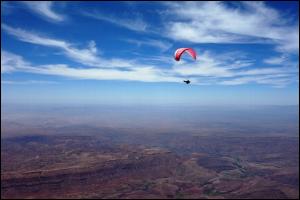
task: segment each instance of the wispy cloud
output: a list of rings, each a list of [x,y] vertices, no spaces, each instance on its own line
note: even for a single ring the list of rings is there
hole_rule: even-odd
[[[82,12],[83,15],[89,17],[106,22],[111,23],[117,26],[123,27],[127,29],[140,32],[144,32],[148,30],[148,24],[143,20],[141,16],[136,16],[135,18],[131,17],[119,17],[112,15],[107,15],[99,12],[93,11],[95,12]]]
[[[17,70],[22,71],[28,69],[26,68],[30,68],[30,63],[24,61],[22,57],[18,55],[5,51],[1,50],[1,74],[4,73],[11,73]]]
[[[31,73],[50,75],[54,75],[75,78],[81,79],[104,80],[129,80],[133,81],[154,82],[177,82],[182,80],[178,77],[172,76],[167,73],[155,68],[150,66],[138,68],[139,67],[129,70],[112,69],[92,68],[84,68],[72,67],[65,64],[45,65],[34,65],[24,60],[21,56],[2,50],[1,55],[5,60],[1,64],[1,73],[6,73],[15,71],[19,71]]]
[[[293,82],[297,81],[296,77],[299,73],[298,64],[293,64],[283,65],[280,67],[265,67],[265,66],[253,68],[253,64],[251,61],[237,58],[233,59],[230,54],[220,55],[215,55],[210,52],[206,51],[201,53],[201,57],[198,58],[196,62],[190,63],[191,62],[177,63],[173,64],[173,71],[177,73],[177,75],[184,77],[190,77],[194,78],[196,82],[203,84],[205,83],[227,85],[240,85],[250,83],[265,84],[269,84],[278,87],[280,86],[283,87]]]
[[[299,49],[299,27],[297,23],[292,25],[288,24],[288,21],[276,10],[267,6],[262,2],[243,2],[240,7],[229,7],[223,2],[183,2],[177,3],[173,2],[165,4],[168,8],[165,14],[167,15],[165,25],[166,25],[165,30],[167,36],[175,40],[181,40],[196,43],[270,43],[276,45],[276,50],[283,52],[298,53]]]
[[[56,22],[61,22],[65,20],[66,18],[65,16],[54,11],[53,6],[54,2],[48,1],[26,1],[21,3],[25,4],[32,12],[33,12],[41,16],[45,19],[49,21]]]
[[[236,78],[229,80],[222,81],[218,84],[225,85],[240,85],[249,83],[266,84],[270,84],[278,88],[283,88],[289,84],[296,81],[295,80],[293,77],[293,79],[288,75],[274,74],[276,75],[263,75],[242,77]]]
[[[133,60],[127,60],[116,57],[108,59],[103,58],[98,55],[98,50],[95,43],[92,39],[85,48],[79,48],[75,45],[67,41],[61,39],[53,38],[3,24],[2,27],[6,32],[21,41],[57,49],[61,51],[68,58],[80,64],[80,66],[72,66],[64,64],[36,65],[27,61],[21,56],[5,51],[1,51],[1,73],[11,73],[16,71],[76,78],[81,79],[106,80],[125,80],[151,82],[180,82],[186,78],[191,79],[193,83],[202,85],[209,84],[236,85],[251,83],[264,84],[272,85],[276,87],[282,87],[298,80],[294,77],[299,73],[298,63],[287,62],[275,67],[258,66],[254,66],[254,61],[249,59],[244,55],[238,52],[231,52],[223,54],[217,54],[207,51],[196,51],[201,54],[195,62],[187,62],[184,58],[179,62],[172,61],[170,62],[163,57],[150,57],[146,59],[157,59],[165,62],[149,62],[145,63],[145,59],[138,58]],[[264,62],[274,63],[279,61],[267,59]],[[150,45],[147,41],[143,41],[141,45]]]
[[[170,69],[164,69],[153,66],[145,66],[141,68],[137,67],[129,70],[122,70],[118,68],[80,68],[63,64],[39,65],[35,65],[25,60],[21,56],[2,50],[1,55],[3,55],[4,60],[1,64],[1,73],[7,73],[16,71],[20,71],[30,73],[59,76],[80,79],[103,80],[124,80],[131,81],[154,82],[168,82],[181,83],[183,78],[189,77],[193,84],[202,85],[220,84],[223,85],[238,85],[252,83],[272,85],[275,87],[283,87],[298,80],[296,80],[297,69],[266,68],[245,70],[233,70],[224,66],[224,68],[218,66],[223,64],[222,60],[214,61],[207,52],[204,59],[207,64],[196,64],[193,69],[188,63],[185,64],[186,70],[180,70],[182,65],[175,65]]]
[[[265,59],[262,61],[265,63],[273,65],[279,65],[285,62],[286,60],[287,62],[287,57],[283,55],[282,56],[272,57]]]
[[[99,57],[98,52],[98,48],[97,50],[96,44],[93,40],[89,42],[87,48],[78,48],[73,44],[69,42],[60,39],[52,38],[36,33],[31,32],[18,28],[14,28],[4,24],[3,23],[2,27],[7,33],[15,37],[19,40],[25,42],[45,46],[60,49],[65,55],[73,61],[80,63],[86,66],[107,68],[114,67],[122,67],[120,68],[128,67],[128,68],[136,66],[134,61],[130,61],[122,59],[106,59]]]
[[[169,42],[161,40],[149,39],[140,40],[134,39],[127,39],[124,41],[131,43],[132,43],[138,46],[150,46],[155,47],[159,49],[163,52],[171,48],[172,46],[173,45]]]
[[[18,28],[16,28],[3,24],[2,27],[7,33],[15,37],[19,40],[25,42],[44,46],[58,49],[62,51],[62,53],[72,60],[85,66],[101,68],[127,68],[129,69],[149,67],[150,66],[141,63],[137,63],[135,59],[131,60],[126,59],[116,58],[107,59],[99,56],[95,41],[91,40],[88,44],[86,48],[78,48],[73,44],[67,41],[61,39],[53,38],[41,34],[28,31]],[[156,44],[150,44],[155,46],[159,45],[162,48],[166,48],[166,44],[162,42],[151,40],[145,41],[149,46],[148,42],[153,42]]]
[[[99,59],[96,55],[97,51],[97,49],[94,42],[92,40],[87,49],[80,49],[75,47],[74,45],[62,40],[55,39],[40,35],[41,34],[34,33],[18,28],[14,28],[3,24],[2,27],[6,32],[20,40],[24,42],[50,47],[54,47],[58,48],[63,51],[65,55],[72,59],[77,61],[78,62],[88,65],[99,63]]]
[[[235,59],[231,54],[227,53],[218,55],[212,53],[208,51],[203,51],[205,52],[201,52],[201,56],[199,56],[195,62],[191,62],[187,63],[185,62],[175,63],[173,67],[174,71],[182,75],[187,76],[191,76],[195,75],[202,76],[227,77],[232,77],[238,75],[242,72],[248,72],[248,70],[244,70],[242,69],[250,66],[254,64],[251,60],[236,56]],[[263,68],[258,70],[264,70]]]

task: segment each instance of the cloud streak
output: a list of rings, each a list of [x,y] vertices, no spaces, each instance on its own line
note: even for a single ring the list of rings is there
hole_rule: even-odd
[[[206,63],[199,62],[194,69],[190,68],[188,64],[184,64],[188,69],[180,71],[182,65],[174,65],[172,69],[163,69],[152,66],[145,66],[141,68],[137,67],[129,70],[121,70],[118,68],[105,68],[82,68],[74,67],[64,64],[39,65],[35,65],[25,60],[21,56],[2,50],[1,54],[3,62],[1,64],[1,73],[24,72],[37,74],[52,75],[79,79],[102,80],[122,80],[131,81],[154,82],[166,82],[181,83],[183,78],[189,76],[193,84],[200,85],[210,85],[214,84],[225,85],[240,85],[250,83],[273,85],[275,87],[283,87],[293,82],[297,81],[295,76],[299,72],[295,68],[287,69],[269,68],[245,70],[233,70],[225,67],[221,68],[219,65],[225,64],[220,61],[213,61],[208,52],[203,60],[207,60]]]
[[[39,34],[31,32],[18,28],[16,28],[3,24],[2,29],[19,40],[25,42],[38,45],[54,48],[61,50],[63,53],[65,55],[72,60],[85,66],[104,68],[117,68],[115,67],[124,68],[135,68],[136,64],[134,60],[114,59],[106,59],[99,57],[98,52],[98,48],[97,50],[96,44],[93,40],[89,42],[88,46],[85,48],[78,48],[73,44],[69,42],[60,39],[52,38]],[[138,66],[143,68],[143,65]]]
[[[91,41],[88,48],[84,49],[80,49],[75,47],[71,44],[65,41],[51,38],[27,31],[24,30],[19,28],[14,28],[3,24],[2,27],[7,33],[17,38],[18,40],[29,43],[34,44],[50,47],[54,47],[59,49],[63,51],[65,55],[74,60],[75,60],[80,63],[88,65],[94,65],[99,62],[99,60],[97,56],[96,57],[97,49],[95,43]]]
[[[287,62],[287,57],[283,55],[281,56],[268,58],[263,60],[264,63],[272,65],[279,65],[285,62],[286,60]]]
[[[286,62],[287,57],[283,56],[280,59],[273,57],[265,59],[264,63],[277,66],[254,66],[255,60],[250,60],[239,52],[231,52],[223,54],[214,54],[208,51],[197,51],[201,56],[194,62],[188,62],[184,59],[180,62],[175,62],[171,57],[168,61],[164,56],[152,57],[154,56],[133,59],[122,59],[117,57],[108,59],[99,56],[96,42],[92,40],[82,49],[70,42],[62,39],[54,38],[30,31],[2,24],[2,29],[10,35],[23,42],[52,48],[57,50],[71,60],[79,64],[79,66],[73,65],[73,66],[61,63],[48,65],[36,65],[24,59],[23,57],[1,49],[1,73],[12,73],[17,71],[38,74],[51,75],[81,79],[104,80],[121,80],[151,82],[172,82],[181,83],[183,79],[189,78],[193,84],[206,85],[216,84],[223,85],[238,85],[251,83],[271,85],[275,87],[283,87],[297,81],[296,75],[299,73],[298,63]],[[163,50],[168,49],[171,44],[158,40],[143,40],[143,41],[128,39],[128,42],[134,43],[138,45],[143,45],[152,46]],[[260,12],[270,15],[271,20],[278,17],[277,13],[272,10],[260,10]],[[193,19],[194,15],[200,15],[198,13],[189,11],[186,15],[187,18]],[[222,4],[221,7],[216,7],[216,11],[212,10],[214,16],[224,8]],[[177,3],[170,5],[174,9],[181,9],[181,7],[176,7]],[[258,8],[252,9],[262,9],[261,4],[257,4]],[[194,6],[204,5],[211,6],[205,3]],[[190,6],[189,2],[182,7]],[[200,14],[206,16],[207,13]],[[222,44],[222,38],[219,38]],[[152,62],[144,62],[147,60]],[[237,10],[236,13],[240,14]]]
[[[2,50],[1,54],[3,61],[1,64],[1,73],[7,73],[20,71],[30,73],[50,75],[55,75],[59,76],[75,78],[80,79],[103,80],[128,80],[132,81],[155,82],[177,82],[181,80],[180,78],[168,75],[168,74],[161,71],[150,66],[141,68],[137,68],[127,71],[116,69],[85,68],[71,67],[65,64],[45,65],[34,65],[24,60],[21,56]]]
[[[33,13],[35,13],[39,15],[45,19],[52,22],[61,22],[65,20],[67,18],[63,15],[58,13],[53,10],[53,6],[54,2],[48,1],[35,1],[37,2],[31,1],[26,1],[21,3],[25,4]]]
[[[233,59],[230,54],[220,55],[213,54],[208,51],[203,51],[201,55],[196,62],[184,63],[176,63],[173,67],[174,71],[182,75],[189,76],[197,75],[200,76],[226,77],[245,76],[257,75],[280,74],[290,74],[297,73],[298,71],[297,66],[283,67],[285,66],[279,67],[263,67],[249,68],[249,66],[253,65],[250,60],[245,59],[237,58],[239,57]]]
[[[263,2],[243,2],[240,7],[229,7],[223,2],[183,2],[177,3],[173,2],[165,4],[169,10],[165,12],[167,22],[165,24],[165,32],[166,36],[177,41],[188,41],[194,43],[268,43],[276,45],[276,50],[281,52],[298,53],[299,49],[299,28],[298,24],[290,25],[280,13],[274,9],[266,6]]]
[[[119,17],[111,15],[107,15],[97,12],[93,11],[95,12],[82,12],[83,15],[94,19],[110,23],[130,30],[140,32],[144,32],[148,31],[148,24],[140,17],[142,16],[138,16],[135,18],[131,18]]]

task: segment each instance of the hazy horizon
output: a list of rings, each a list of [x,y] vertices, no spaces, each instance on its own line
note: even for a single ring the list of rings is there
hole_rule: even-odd
[[[21,135],[30,134],[30,130],[35,134],[52,134],[50,135],[69,133],[79,134],[75,127],[81,127],[82,134],[96,134],[98,129],[100,134],[102,128],[112,129],[116,132],[121,132],[127,129],[126,134],[134,134],[139,130],[148,134],[154,134],[167,132],[172,133],[182,132],[182,135],[193,133],[200,135],[247,136],[288,136],[299,137],[299,106],[193,106],[189,105],[185,106],[160,106],[128,105],[84,105],[78,106],[66,105],[68,106],[56,105],[25,106],[17,105],[3,107],[1,114],[2,133],[3,137]]]

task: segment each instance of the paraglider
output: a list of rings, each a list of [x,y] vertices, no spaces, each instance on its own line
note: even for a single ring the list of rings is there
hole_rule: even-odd
[[[174,56],[175,60],[178,61],[179,61],[183,53],[186,52],[190,55],[196,60],[196,52],[191,48],[180,48],[176,50]]]
[[[174,55],[174,59],[177,61],[179,61],[183,53],[186,52],[191,56],[192,56],[195,61],[196,59],[196,52],[191,48],[180,48],[176,50]],[[191,81],[189,80],[184,80],[183,82],[187,83],[185,84],[190,84]]]

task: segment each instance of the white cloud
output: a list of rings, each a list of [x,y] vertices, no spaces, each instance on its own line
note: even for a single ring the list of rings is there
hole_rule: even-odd
[[[298,66],[290,64],[288,65],[283,65],[280,67],[257,67],[253,68],[253,63],[248,60],[239,59],[235,59],[230,56],[232,54],[219,55],[215,55],[207,51],[201,53],[201,57],[200,57],[195,61],[191,62],[175,63],[173,66],[173,70],[178,76],[185,77],[190,77],[198,84],[210,84],[233,85],[238,85],[250,83],[264,84],[268,84],[277,87],[283,87],[291,83],[297,81],[295,77],[299,72]]]
[[[225,65],[222,60],[213,60],[209,53],[204,53],[203,60],[197,64],[192,69],[188,62],[184,65],[188,69],[181,71],[177,69],[183,66],[175,64],[172,69],[165,69],[152,66],[144,66],[140,68],[138,66],[129,70],[123,70],[120,68],[80,68],[62,64],[40,65],[35,65],[24,60],[21,56],[2,50],[3,61],[1,64],[1,73],[6,73],[18,71],[30,73],[59,76],[80,79],[103,80],[123,80],[149,82],[168,82],[181,83],[183,79],[189,78],[192,82],[192,84],[201,85],[221,84],[222,85],[238,85],[250,83],[264,84],[271,85],[275,87],[283,87],[293,82],[297,81],[295,76],[298,72],[298,69],[292,68],[261,68],[244,70],[243,68],[239,68],[239,70],[233,70]],[[224,65],[223,69],[220,65]],[[204,64],[198,64],[204,62]]]
[[[93,18],[99,20],[111,23],[118,26],[123,27],[127,29],[140,32],[144,32],[147,31],[148,27],[148,24],[140,17],[142,16],[137,16],[134,18],[119,17],[111,15],[108,15],[97,12],[82,12],[85,16]]]
[[[273,87],[282,88],[291,83],[294,82],[294,79],[290,79],[292,78],[286,75],[268,75],[266,76],[252,76],[235,78],[230,80],[221,81],[219,84],[224,85],[240,85],[250,83],[265,84],[269,84],[273,86]]]
[[[174,71],[181,75],[186,76],[192,76],[196,75],[201,76],[226,77],[232,77],[237,75],[237,74],[241,72],[236,70],[237,69],[242,69],[245,67],[251,66],[253,64],[250,60],[246,59],[241,59],[237,56],[233,59],[232,55],[227,53],[222,55],[215,55],[209,52],[210,51],[204,51],[206,52],[201,52],[201,56],[198,57],[196,61],[187,63],[183,61],[183,62],[178,63],[176,62],[173,67]]]
[[[166,4],[168,8],[167,14],[169,15],[166,21],[165,31],[167,36],[175,40],[181,40],[196,43],[272,43],[277,45],[276,50],[284,52],[294,52],[298,53],[299,49],[299,28],[298,24],[288,25],[286,19],[276,10],[267,6],[262,2],[245,2],[241,3],[241,7],[235,8],[227,6],[224,2],[183,2],[177,3],[174,2]]]
[[[65,49],[69,46],[68,45],[66,42],[59,40],[48,38],[44,37],[34,33],[18,28],[14,28],[9,26],[5,24],[2,24],[1,26],[5,31],[11,35],[15,36],[18,39],[24,42],[25,42],[42,45],[47,46],[58,47],[64,49]]]
[[[171,63],[164,57],[150,57],[146,59],[153,59],[164,60],[164,67],[161,62],[156,63],[146,62],[145,63],[145,58],[140,60],[139,56],[134,60],[127,60],[116,58],[104,59],[97,54],[98,50],[95,41],[90,41],[86,48],[78,48],[74,45],[61,39],[55,39],[44,36],[17,28],[13,28],[4,24],[2,27],[6,32],[20,40],[26,42],[58,49],[64,53],[69,58],[83,65],[81,67],[62,64],[36,66],[26,61],[20,56],[4,51],[1,54],[1,73],[10,73],[16,71],[69,77],[83,79],[106,80],[126,80],[150,82],[182,82],[182,79],[189,78],[193,83],[202,85],[209,84],[236,85],[249,83],[268,84],[276,86],[283,86],[295,81],[295,74],[298,74],[298,64],[289,62],[279,67],[257,67],[253,68],[254,61],[249,59],[244,55],[239,52],[231,52],[223,54],[213,54],[208,51],[197,51],[200,55],[196,61],[190,62],[186,60],[184,55],[181,62],[177,62],[170,58]]]
[[[31,65],[27,62],[25,62],[21,56],[14,54],[11,53],[6,51],[1,50],[1,74],[4,73],[10,73],[16,71],[16,69],[20,70],[24,70],[28,68]]]
[[[81,79],[104,80],[129,80],[133,81],[154,82],[177,82],[181,81],[181,78],[176,77],[150,66],[138,68],[139,67],[129,70],[112,69],[90,68],[79,68],[71,67],[67,65],[63,64],[47,65],[40,65],[36,66],[24,60],[21,56],[2,50],[0,55],[3,56],[4,60],[1,64],[1,73],[7,73],[13,71],[19,71],[31,73],[50,75],[54,75],[75,78]]]
[[[16,28],[11,27],[4,24],[3,23],[2,27],[5,31],[11,35],[15,36],[18,39],[24,42],[41,45],[43,46],[54,47],[61,49],[67,56],[77,61],[78,62],[88,65],[94,65],[98,63],[99,63],[99,59],[96,55],[97,51],[95,44],[93,41],[90,43],[88,48],[84,49],[80,49],[75,47],[71,44],[65,41],[42,36],[38,34],[26,31],[22,29]]]
[[[283,55],[282,56],[272,57],[265,59],[262,61],[265,63],[273,65],[279,65],[285,62],[286,60],[287,62],[287,57]]]
[[[86,66],[96,67],[111,68],[119,67],[121,68],[125,67],[132,68],[136,67],[136,63],[132,60],[116,59],[105,59],[98,56],[98,50],[95,41],[90,41],[87,47],[81,49],[76,47],[72,44],[63,40],[50,38],[36,33],[31,32],[18,28],[14,28],[3,24],[2,27],[7,33],[15,37],[19,40],[25,42],[44,46],[57,48],[61,50],[64,54],[72,60],[76,62],[80,63]],[[142,68],[142,65],[138,66]]]
[[[48,1],[24,1],[26,2],[21,2],[23,3],[33,12],[37,14],[50,21],[55,22],[61,22],[65,20],[65,16],[56,12],[53,10],[53,6],[54,2]]]
[[[93,41],[93,40],[89,42],[88,46],[91,52],[96,54],[98,50],[97,49],[95,41]]]
[[[19,40],[25,42],[59,49],[69,58],[73,61],[77,62],[85,66],[103,68],[127,68],[132,69],[137,67],[140,68],[147,67],[149,66],[144,64],[138,63],[134,60],[128,60],[117,58],[107,59],[99,56],[95,41],[91,40],[88,44],[86,48],[78,48],[73,44],[69,42],[59,39],[51,38],[37,33],[31,32],[18,28],[14,28],[5,24],[2,24],[2,29],[6,31],[9,34],[15,37]],[[158,40],[155,45],[160,45],[160,47],[167,47],[162,43],[160,44]],[[151,43],[151,40],[147,41]]]

